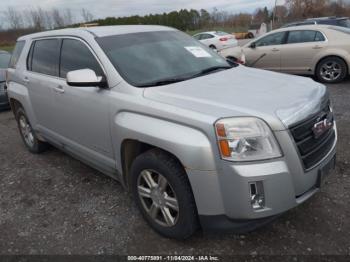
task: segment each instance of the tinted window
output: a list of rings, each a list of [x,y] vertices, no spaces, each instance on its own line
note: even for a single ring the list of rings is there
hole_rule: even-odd
[[[278,45],[282,44],[284,39],[285,33],[286,32],[281,32],[279,33],[275,33],[267,36],[255,42],[255,43],[257,47],[264,46]]]
[[[216,32],[216,35],[220,36],[224,36],[229,35],[228,33],[220,31]]]
[[[15,48],[12,55],[9,65],[10,68],[15,68],[19,58],[23,50],[25,43],[25,41],[18,41],[16,44]]]
[[[204,40],[214,38],[214,36],[209,34],[202,34],[200,40]]]
[[[113,64],[120,74],[131,84],[137,86],[147,86],[162,85],[157,83],[175,79],[187,79],[195,77],[205,70],[215,67],[229,67],[229,64],[220,56],[195,40],[186,34],[176,31],[160,31],[158,32],[148,32],[119,35],[97,38],[98,42]]]
[[[39,40],[34,43],[31,65],[29,65],[29,71],[31,68],[31,71],[48,75],[54,76],[58,76],[59,55],[60,47],[60,40],[56,39],[48,39],[46,40]]]
[[[200,40],[201,36],[202,35],[197,35],[193,36],[195,39]]]
[[[289,34],[287,43],[290,44],[299,43],[303,43],[319,41],[323,41],[325,40],[323,36],[320,32],[309,30],[302,30],[300,31],[290,31]],[[322,40],[317,40],[320,39]]]
[[[63,41],[61,57],[60,72],[60,77],[66,78],[67,73],[71,71],[83,69],[89,69],[94,70],[97,76],[103,76],[103,72],[99,64],[94,56],[84,43],[80,41],[71,39],[65,39]]]
[[[317,32],[315,38],[315,42],[326,41],[325,37],[324,36],[321,32]]]
[[[11,58],[11,55],[7,53],[0,53],[0,69],[5,69],[9,67],[9,63]]]
[[[333,19],[335,20],[321,20],[317,22],[318,24],[331,25],[337,25],[337,20]]]

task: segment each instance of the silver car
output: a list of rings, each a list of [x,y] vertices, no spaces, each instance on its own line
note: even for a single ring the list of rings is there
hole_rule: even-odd
[[[326,87],[309,79],[249,68],[226,61],[216,53],[184,33],[171,28],[158,26],[114,26],[108,27],[69,29],[40,33],[22,37],[18,40],[8,75],[8,93],[24,144],[32,153],[42,153],[51,144],[118,180],[131,191],[143,216],[153,229],[167,237],[182,239],[191,236],[198,228],[233,231],[238,233],[250,231],[271,221],[283,213],[307,200],[319,190],[330,171],[335,164],[337,133],[329,96]]]
[[[0,111],[6,109],[10,108],[9,104],[7,94],[5,79],[6,75],[6,71],[8,67],[10,60],[11,56],[8,52],[0,50]]]

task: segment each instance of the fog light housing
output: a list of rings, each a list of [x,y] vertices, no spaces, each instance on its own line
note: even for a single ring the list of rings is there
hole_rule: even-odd
[[[265,207],[265,197],[264,193],[263,182],[261,181],[256,181],[258,182],[253,182],[249,183],[250,192],[250,196],[251,204],[253,209],[256,210],[264,209]]]

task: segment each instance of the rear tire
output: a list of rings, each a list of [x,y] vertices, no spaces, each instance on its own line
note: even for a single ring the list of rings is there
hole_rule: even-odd
[[[337,57],[329,57],[320,61],[316,69],[316,76],[319,81],[325,83],[337,83],[341,82],[345,79],[348,74],[348,68],[346,64],[341,58]]]
[[[15,114],[20,134],[24,143],[27,148],[31,153],[38,154],[43,152],[47,150],[49,146],[48,144],[39,140],[36,135],[30,124],[26,114],[23,108],[22,107],[18,107]]]
[[[198,219],[196,206],[190,185],[185,171],[181,164],[171,155],[159,149],[153,149],[137,157],[134,161],[131,168],[131,188],[134,199],[144,218],[154,230],[165,237],[179,239],[185,239],[191,236],[198,228]]]

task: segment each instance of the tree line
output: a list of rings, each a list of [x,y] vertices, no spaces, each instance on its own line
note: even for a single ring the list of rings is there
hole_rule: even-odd
[[[82,8],[78,16],[69,9],[59,9],[55,8],[48,10],[39,7],[32,9],[20,11],[12,7],[8,7],[5,11],[0,14],[0,29],[6,27],[11,39],[25,32],[33,32],[52,29],[78,26],[82,23],[97,23],[101,25],[149,24],[170,26],[185,31],[207,30],[221,27],[230,28],[231,32],[238,31],[246,31],[251,24],[269,23],[275,20],[275,28],[285,23],[312,17],[329,16],[350,16],[350,5],[348,1],[340,0],[286,0],[286,4],[270,9],[266,7],[259,8],[252,13],[244,12],[234,14],[224,10],[219,10],[216,8],[210,11],[204,9],[198,10],[191,9],[189,10],[185,9],[161,14],[151,14],[143,16],[113,17],[109,17],[102,19],[94,19],[94,14],[89,10]],[[6,41],[9,37],[4,37],[2,32],[2,42]]]

